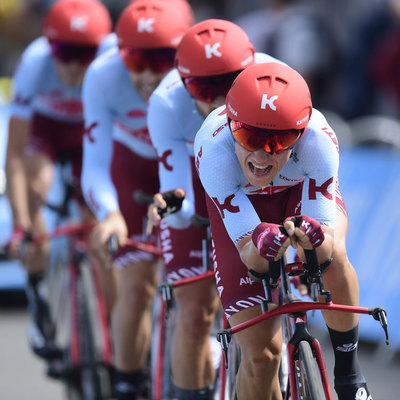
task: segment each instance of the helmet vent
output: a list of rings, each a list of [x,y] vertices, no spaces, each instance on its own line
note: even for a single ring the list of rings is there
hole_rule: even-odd
[[[286,85],[287,84],[289,83],[285,80],[277,77],[276,78],[275,77],[276,81],[280,82]]]

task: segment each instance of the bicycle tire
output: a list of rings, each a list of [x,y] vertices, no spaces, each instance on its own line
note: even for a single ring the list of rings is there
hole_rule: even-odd
[[[94,295],[92,277],[88,266],[83,262],[80,266],[80,271],[78,283],[79,325],[79,337],[81,353],[81,364],[78,369],[80,376],[82,400],[98,400],[106,398],[101,393],[100,375],[101,363],[97,358],[96,345],[97,341],[95,336],[93,327],[95,323],[96,314],[95,305],[91,301]]]
[[[300,341],[298,348],[299,356],[295,363],[295,373],[297,388],[299,395],[299,399],[310,400],[320,400],[325,399],[325,395],[317,363],[312,351],[310,344],[306,341]]]
[[[240,347],[237,341],[233,335],[230,345],[229,343],[228,356],[228,372],[226,378],[226,383],[225,398],[228,400],[237,400],[236,383],[236,376],[238,372],[241,360],[241,352]]]
[[[70,239],[65,237],[53,240],[51,251],[50,266],[47,277],[47,282],[49,293],[49,301],[55,328],[55,344],[62,350],[63,356],[58,360],[54,360],[49,363],[48,374],[53,378],[60,379],[64,386],[64,392],[67,400],[82,400],[82,394],[80,376],[73,364],[70,353],[71,343],[71,299],[70,286],[73,278],[72,273],[72,267],[70,263],[69,245]]]
[[[151,388],[151,398],[155,400],[172,399],[172,394],[171,365],[170,351],[176,311],[174,305],[169,311],[168,318],[165,314],[165,305],[161,296],[157,294],[153,302],[152,319],[153,332],[150,353]]]
[[[287,316],[282,316],[281,320],[282,322],[282,349],[280,362],[279,369],[279,383],[283,399],[284,398],[288,387],[288,380],[289,376],[288,372],[289,368],[287,350],[287,346],[289,339],[289,324]]]

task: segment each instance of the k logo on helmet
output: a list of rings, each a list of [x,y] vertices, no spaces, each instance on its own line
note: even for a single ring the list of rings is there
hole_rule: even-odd
[[[205,50],[206,58],[209,59],[213,57],[214,56],[218,57],[222,57],[222,53],[218,50],[221,45],[221,43],[219,42],[217,42],[211,46],[210,44],[206,44],[205,46]]]
[[[266,109],[267,104],[271,109],[271,110],[276,111],[277,108],[274,103],[278,98],[278,96],[276,95],[269,98],[267,94],[263,94],[262,97],[261,105],[261,109]]]
[[[85,32],[87,29],[88,20],[87,22],[87,16],[82,15],[80,16],[73,16],[70,21],[70,27],[71,31],[76,31]]]
[[[152,33],[154,32],[154,28],[153,23],[154,25],[155,19],[153,18],[144,19],[146,18],[140,18],[138,21],[138,32],[140,33],[145,32]]]

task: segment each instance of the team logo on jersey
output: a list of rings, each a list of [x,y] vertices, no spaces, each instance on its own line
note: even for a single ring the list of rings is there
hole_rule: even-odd
[[[84,131],[84,135],[86,135],[91,143],[94,143],[95,141],[95,140],[91,133],[93,129],[97,126],[98,126],[98,122],[93,122],[87,127],[85,127]]]
[[[214,203],[217,207],[223,219],[225,216],[224,210],[225,210],[231,213],[238,213],[240,210],[239,206],[232,206],[231,202],[235,196],[234,193],[226,198],[225,199],[223,204],[219,203],[218,199],[214,196],[212,199]]]
[[[158,162],[159,163],[163,165],[166,170],[171,171],[173,170],[173,166],[169,165],[167,159],[171,154],[172,156],[172,151],[171,149],[167,150],[161,155],[162,156],[157,158]]]
[[[269,106],[271,110],[276,111],[277,108],[275,104],[274,103],[278,98],[278,96],[277,95],[271,96],[269,99],[267,94],[263,94],[262,96],[261,105],[261,109],[266,109],[267,104]]]
[[[148,33],[152,33],[154,32],[154,28],[153,24],[154,24],[155,20],[154,18],[150,18],[144,19],[146,18],[140,18],[138,22],[138,24],[137,29],[139,33],[147,32]]]
[[[211,59],[213,56],[218,57],[222,57],[222,53],[217,49],[219,48],[221,44],[220,42],[217,42],[212,45],[208,44],[205,45],[205,54],[207,59]]]
[[[320,186],[317,186],[316,181],[315,179],[310,179],[309,184],[309,199],[312,200],[316,200],[316,193],[319,192],[325,197],[330,200],[334,199],[331,193],[329,193],[328,189],[329,185],[333,182],[333,177],[331,177]]]
[[[76,31],[83,32],[87,31],[87,27],[88,21],[87,22],[88,17],[84,15],[74,15],[76,16],[72,16],[70,22],[70,27],[71,31]]]

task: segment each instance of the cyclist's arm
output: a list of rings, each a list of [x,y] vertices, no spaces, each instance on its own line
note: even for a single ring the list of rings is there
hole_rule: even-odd
[[[253,243],[251,234],[249,235],[239,241],[236,245],[238,251],[241,259],[248,269],[251,269],[261,273],[267,271],[269,268],[269,261],[264,258],[260,256],[257,249]]]
[[[31,228],[31,222],[29,214],[27,186],[24,163],[24,151],[29,139],[30,121],[16,117],[11,117],[9,121],[7,154],[6,157],[6,171],[8,195],[13,214],[13,219],[14,227],[19,227],[28,230]]]
[[[317,110],[313,108],[313,115],[308,129],[306,133],[296,146],[295,148],[300,160],[299,165],[305,177],[302,193],[301,213],[317,221],[321,224],[325,235],[325,239],[322,245],[317,248],[317,254],[320,262],[324,262],[331,257],[333,248],[333,240],[336,216],[336,189],[338,176],[339,160],[339,151],[338,142],[334,132],[327,122],[323,115]],[[302,256],[301,248],[299,255]]]
[[[114,115],[107,103],[107,96],[103,93],[101,83],[100,72],[95,69],[92,64],[86,74],[83,84],[82,94],[85,122],[85,132],[83,144],[83,158],[81,182],[83,192],[87,203],[99,221],[102,221],[111,213],[119,212],[119,208],[116,190],[111,178],[111,166],[113,150],[112,134]]]
[[[29,139],[31,118],[33,111],[33,105],[35,97],[39,92],[41,83],[45,76],[46,63],[49,50],[48,39],[38,38],[27,47],[22,54],[17,68],[13,77],[13,97],[9,107],[10,111],[10,116],[8,128],[8,142],[6,158],[6,169],[8,189],[8,195],[13,212],[14,226],[26,229],[30,229],[31,225],[28,202],[27,184],[25,175],[24,158],[25,149]]]
[[[170,104],[161,96],[155,91],[150,99],[148,113],[148,126],[152,142],[157,151],[159,166],[160,192],[162,193],[179,188],[183,189],[185,193],[185,198],[183,202],[182,207],[179,211],[166,217],[166,220],[170,226],[179,229],[187,228],[191,224],[190,219],[195,212],[194,197],[192,178],[191,156],[188,150],[184,134],[180,125],[176,117],[177,113],[173,105]]]
[[[113,234],[117,235],[119,246],[124,246],[126,238],[128,233],[126,223],[119,208],[117,193],[111,177],[111,167],[113,152],[113,144],[112,133],[115,114],[107,101],[106,90],[103,86],[101,66],[95,61],[87,72],[83,84],[82,94],[85,122],[85,132],[83,144],[83,157],[81,181],[82,190],[86,201],[92,211],[100,222],[92,232],[92,244],[101,258],[105,261],[109,257],[106,245],[108,238]]]

